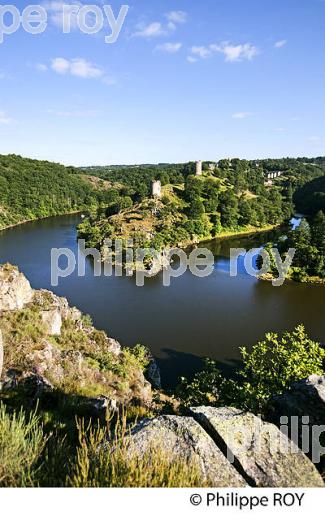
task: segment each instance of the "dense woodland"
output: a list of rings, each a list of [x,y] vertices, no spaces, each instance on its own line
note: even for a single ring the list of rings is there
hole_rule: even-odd
[[[0,156],[0,229],[20,222],[67,213],[83,209],[88,209],[99,204],[106,204],[106,194],[101,190],[94,189],[90,183],[83,179],[80,171],[71,167],[67,168],[59,164],[43,161],[27,159],[14,155]]]
[[[290,159],[254,161],[227,159],[215,163],[203,162],[203,175],[199,177],[195,176],[195,163],[172,165],[152,165],[93,168],[87,169],[87,173],[125,186],[120,192],[111,193],[112,202],[106,210],[93,215],[80,226],[80,236],[86,239],[91,246],[100,248],[105,238],[131,238],[140,246],[153,247],[159,250],[166,246],[183,245],[195,241],[218,236],[222,233],[243,231],[277,225],[290,218],[294,211],[293,198],[296,192],[304,187],[307,183],[324,175],[324,164],[318,161],[306,163],[302,160]],[[160,180],[163,186],[163,196],[160,202],[155,204],[149,198],[151,182],[155,179]],[[282,175],[271,183],[267,183],[267,174],[280,170]],[[131,224],[140,219],[143,223],[142,228]]]
[[[269,254],[271,259],[271,263],[269,271],[272,274],[276,274],[277,270],[272,248],[276,247],[284,260],[290,248],[295,250],[295,254],[289,271],[287,277],[300,282],[325,282],[325,215],[321,210],[316,215],[303,218],[299,226],[280,239],[276,244],[271,243],[266,245],[265,249]]]

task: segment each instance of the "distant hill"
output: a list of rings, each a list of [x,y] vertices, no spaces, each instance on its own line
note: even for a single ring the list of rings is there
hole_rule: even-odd
[[[295,192],[294,200],[297,210],[302,213],[307,214],[314,214],[321,210],[325,213],[325,176],[322,176],[311,181],[307,183]]]
[[[25,221],[62,214],[84,209],[96,204],[103,198],[103,187],[97,187],[88,181],[80,170],[70,167],[65,167],[59,164],[43,161],[33,160],[14,155],[0,155],[0,229]]]

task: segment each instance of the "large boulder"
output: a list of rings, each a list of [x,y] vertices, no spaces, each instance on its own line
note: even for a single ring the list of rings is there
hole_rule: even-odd
[[[291,389],[276,397],[272,400],[271,404],[270,419],[277,420],[280,416],[299,417],[308,417],[310,425],[325,425],[325,376],[312,375],[306,379],[293,384]]]
[[[46,334],[52,336],[59,336],[61,333],[62,322],[62,318],[60,313],[59,310],[55,309],[56,310],[50,310],[42,311],[41,313],[41,317],[42,321],[45,331]]]
[[[14,310],[19,310],[32,301],[33,297],[33,291],[28,280],[26,279],[24,275],[20,273],[18,269],[8,264],[0,266],[0,312]]]
[[[121,354],[122,350],[121,344],[116,340],[112,338],[108,338],[107,345],[107,350],[117,356],[118,356]]]
[[[315,463],[319,463],[321,456],[325,454],[325,376],[314,375],[293,384],[290,389],[279,396],[274,397],[270,404],[267,419],[279,426],[286,425],[288,435],[309,457]]]
[[[260,487],[320,487],[324,485],[322,478],[312,463],[295,444],[274,425],[263,421],[251,413],[243,412],[234,408],[221,408],[199,407],[190,409],[194,418],[205,429],[238,471],[250,485]]]
[[[146,450],[158,448],[166,452],[166,455],[180,457],[185,461],[190,462],[198,462],[202,473],[202,479],[207,479],[216,487],[243,487],[247,485],[245,481],[226,458],[212,439],[200,425],[192,417],[162,416],[156,419],[143,421],[133,432],[132,441],[130,447],[131,450],[135,450],[141,454]]]
[[[52,380],[56,381],[57,383],[62,381],[64,377],[63,361],[62,356],[62,350],[58,347],[55,346],[47,340],[43,340],[38,349],[34,350],[27,355],[26,358],[33,372],[42,376],[50,375]]]

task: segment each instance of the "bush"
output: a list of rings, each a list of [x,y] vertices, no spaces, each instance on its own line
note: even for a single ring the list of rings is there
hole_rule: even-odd
[[[198,374],[196,374],[190,383],[185,377],[181,378],[181,384],[177,387],[176,392],[177,396],[181,399],[183,405],[188,406],[212,406],[218,402],[220,389],[222,385],[223,379],[217,367],[217,363],[209,359],[205,359],[204,362],[205,367],[203,371]]]
[[[190,384],[185,378],[177,391],[178,396],[186,406],[191,406],[216,403],[220,405],[235,406],[241,409],[256,413],[263,413],[267,408],[270,399],[274,396],[280,394],[285,390],[290,388],[292,383],[308,377],[313,374],[322,374],[325,355],[324,349],[317,343],[311,340],[306,333],[304,326],[300,325],[291,332],[287,332],[280,336],[274,333],[266,334],[265,339],[254,346],[249,351],[245,348],[241,349],[243,361],[243,368],[237,372],[235,380],[229,380],[222,378],[215,362],[208,362],[204,371],[196,375]]]
[[[122,418],[117,424],[115,431],[115,439],[108,445],[107,438],[111,435],[110,423],[104,428],[85,427],[84,423],[79,423],[79,444],[76,461],[71,470],[68,485],[75,487],[90,487],[95,488],[100,487],[129,488],[133,487],[146,488],[206,487],[212,484],[203,480],[198,459],[194,459],[190,462],[163,450],[159,446],[154,444],[143,453],[132,448],[132,439],[128,436],[129,432]]]
[[[291,332],[284,333],[282,337],[274,333],[267,334],[264,341],[260,342],[252,348],[250,353],[245,347],[241,349],[244,367],[239,373],[243,383],[238,387],[239,404],[247,409],[257,412],[263,411],[271,397],[282,393],[285,389],[289,389],[292,383],[308,377],[313,374],[322,374],[325,351],[319,344],[311,340],[306,333],[304,326],[300,325]]]
[[[28,418],[23,411],[10,415],[4,405],[0,403],[0,451],[1,455],[0,466],[0,487],[13,487],[32,486],[36,477],[37,471],[37,463],[46,443],[46,439],[39,421],[39,420],[34,412]]]

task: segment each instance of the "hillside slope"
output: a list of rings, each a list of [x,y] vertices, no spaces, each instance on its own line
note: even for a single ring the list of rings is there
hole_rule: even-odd
[[[0,156],[0,229],[25,221],[72,212],[86,208],[97,202],[100,192],[89,182],[80,175],[76,169],[45,161],[32,160],[13,155]]]
[[[315,214],[319,211],[325,212],[325,176],[322,176],[311,181],[307,183],[298,190],[297,191],[294,196],[295,203],[298,211],[305,214]]]

